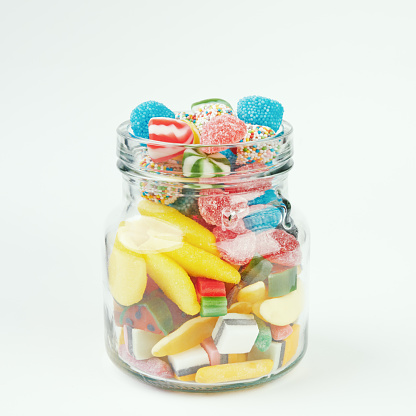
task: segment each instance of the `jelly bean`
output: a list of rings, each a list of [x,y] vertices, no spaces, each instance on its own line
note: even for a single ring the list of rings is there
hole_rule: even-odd
[[[198,316],[187,321],[180,327],[176,330],[159,341],[152,349],[152,354],[157,357],[162,357],[168,355],[174,355],[199,345],[202,341],[210,336],[216,324],[218,318],[215,317],[211,318],[205,318]]]
[[[198,313],[200,309],[200,305],[197,301],[195,290],[192,282],[184,269],[169,257],[163,254],[147,254],[142,256],[144,257],[149,275],[158,285],[167,297],[173,301],[182,311],[189,315],[194,315]]]
[[[136,370],[155,376],[163,378],[173,378],[174,374],[169,364],[158,358],[153,357],[145,360],[137,360],[128,353],[127,349],[125,344],[119,346],[119,354],[120,358],[124,361],[130,366]]]
[[[260,360],[218,365],[214,366],[204,367],[197,371],[195,381],[199,383],[216,383],[242,380],[264,376],[270,373],[273,367],[273,361],[268,359]]]
[[[280,223],[282,219],[282,213],[280,209],[269,205],[263,205],[254,205],[250,206],[250,211],[248,215],[243,218],[244,224],[247,229],[253,231],[259,231],[263,230],[277,227]]]
[[[199,149],[191,149],[189,148],[185,150],[183,157],[183,174],[185,177],[196,178],[206,178],[221,177],[230,174],[231,170],[229,161],[225,156],[220,153],[207,154]]]
[[[279,326],[270,324],[271,333],[273,341],[281,341],[287,338],[293,331],[293,329],[291,325]]]
[[[257,302],[265,300],[267,296],[266,288],[264,282],[260,281],[259,282],[243,287],[239,292],[237,298],[238,302],[247,302],[253,304]]]
[[[226,297],[209,297],[201,296],[201,305],[200,316],[205,317],[214,317],[223,316],[227,314],[227,301]]]
[[[218,98],[209,98],[211,99],[206,99],[193,103],[191,106],[192,111],[196,111],[198,108],[207,106],[211,104],[221,104],[232,109],[232,106],[226,101],[222,99]]]
[[[255,319],[259,329],[259,333],[254,344],[257,349],[262,352],[267,351],[270,346],[272,342],[272,338],[270,326],[266,325],[264,321],[255,316]]]
[[[148,125],[149,133],[149,139],[151,140],[173,144],[192,144],[194,140],[194,134],[190,126],[185,122],[171,118],[155,117],[150,120]],[[185,147],[162,145],[156,145],[149,143],[147,146],[149,155],[153,161],[157,163],[166,161],[184,153]]]
[[[182,214],[175,209],[161,204],[145,200],[141,200],[138,205],[138,209],[141,214],[154,217],[168,222],[181,229],[184,235],[184,240],[195,246],[203,249],[219,257],[219,254],[215,244],[216,240],[214,235],[208,230],[196,222]]]
[[[202,145],[209,145],[232,144],[241,141],[245,137],[247,130],[245,123],[234,116],[228,114],[224,114],[213,118],[203,126],[200,140]],[[226,147],[202,147],[201,150],[206,153],[215,153],[220,152],[226,149]]]
[[[297,286],[297,267],[294,267],[279,273],[271,273],[268,277],[268,293],[269,297],[278,297],[286,295],[292,291],[296,290]]]
[[[300,328],[300,326],[296,324],[293,325],[293,330],[292,334],[288,336],[288,337],[285,341],[285,351],[282,366],[286,365],[294,356],[297,350],[299,342]]]
[[[212,337],[217,348],[221,354],[240,353],[248,353],[251,349],[258,335],[259,330],[253,315],[249,314],[242,314],[230,313],[219,318],[212,333]]]
[[[183,246],[179,249],[168,252],[166,254],[184,269],[190,276],[197,277],[204,277],[225,282],[234,283],[238,283],[240,280],[240,275],[238,271],[229,264],[214,255],[192,245],[184,242]],[[167,280],[171,277],[167,271]]]
[[[251,361],[265,359],[269,359],[273,361],[273,366],[271,371],[275,371],[279,368],[282,367],[285,350],[285,342],[276,342],[272,341],[269,347],[266,351],[260,351],[255,345],[248,355],[249,362]]]
[[[168,360],[171,365],[175,375],[178,377],[189,376],[187,375],[195,374],[199,369],[210,365],[210,361],[208,355],[204,349],[199,345],[177,354],[172,355],[168,355]]]
[[[260,281],[264,281],[272,271],[273,266],[272,263],[260,256],[255,256],[245,268],[241,272],[241,280],[248,284],[252,284]]]
[[[123,329],[125,342],[128,351],[131,356],[138,360],[142,360],[150,358],[153,356],[151,352],[154,345],[163,338],[163,334],[157,334],[139,329],[132,328],[129,326],[125,325]]]
[[[127,252],[118,247],[114,246],[109,259],[108,269],[109,277],[109,285],[111,293],[116,301],[121,305],[128,306],[137,303],[142,299],[146,286],[147,278],[146,269],[146,265],[143,259]]]

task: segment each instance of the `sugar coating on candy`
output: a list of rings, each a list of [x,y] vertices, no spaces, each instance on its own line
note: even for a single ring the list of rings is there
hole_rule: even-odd
[[[274,325],[271,324],[270,326],[272,338],[275,341],[281,341],[287,338],[293,331],[293,329],[291,325],[280,326]]]
[[[255,231],[260,231],[265,229],[274,228],[278,226],[282,219],[282,213],[280,209],[273,206],[260,204],[250,206],[250,211],[248,215],[243,218],[245,226],[248,230]]]
[[[234,116],[233,110],[229,107],[223,104],[215,103],[217,104],[208,104],[197,109],[194,114],[191,121],[193,121],[200,132],[202,132],[204,125],[212,120],[217,117],[224,115],[230,115]]]
[[[132,112],[130,116],[131,128],[135,136],[148,139],[149,137],[149,130],[148,125],[150,120],[154,117],[158,117],[175,118],[175,113],[169,109],[163,104],[155,101],[147,101],[138,105]]]
[[[264,97],[254,95],[245,97],[239,100],[237,104],[237,116],[246,123],[265,126],[269,127],[275,131],[277,131],[281,124],[283,117],[283,106],[278,101]]]
[[[220,153],[224,155],[229,161],[231,166],[232,166],[236,163],[237,159],[237,155],[230,149],[226,149],[221,152]]]
[[[295,237],[285,231],[278,229],[273,230],[268,230],[261,232],[256,235],[256,252],[270,261],[285,266],[293,267],[300,264],[302,256],[299,243]]]
[[[276,204],[282,203],[282,199],[275,190],[271,189],[269,189],[264,192],[264,194],[249,201],[247,205],[267,204],[272,202],[276,202]]]
[[[245,123],[233,116],[226,114],[214,118],[203,126],[201,137],[201,144],[213,144],[217,145],[224,144],[232,144],[241,141],[245,136],[247,129]],[[216,153],[224,150],[227,148],[210,147],[200,149],[206,153]]]
[[[263,321],[257,317],[255,315],[255,319],[259,329],[259,334],[255,342],[255,347],[257,347],[259,351],[263,352],[268,350],[272,342],[272,337],[270,327]]]

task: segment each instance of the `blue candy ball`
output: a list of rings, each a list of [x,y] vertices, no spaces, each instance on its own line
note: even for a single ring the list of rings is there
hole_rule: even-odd
[[[140,104],[133,110],[130,116],[131,128],[135,136],[148,139],[149,135],[148,124],[151,118],[158,117],[175,118],[174,112],[167,108],[164,104],[154,101],[148,101]]]
[[[248,96],[239,100],[237,104],[237,117],[248,124],[260,125],[269,127],[276,131],[279,129],[283,118],[283,106],[278,101],[259,96]]]

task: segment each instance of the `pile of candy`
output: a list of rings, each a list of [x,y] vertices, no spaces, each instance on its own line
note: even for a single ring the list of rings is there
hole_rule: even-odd
[[[114,323],[119,330],[118,356],[134,370],[152,377],[197,383],[212,384],[260,378],[278,372],[295,358],[302,332],[299,319],[304,305],[303,283],[300,277],[302,256],[295,225],[290,217],[290,204],[271,183],[269,178],[258,178],[228,189],[215,188],[215,177],[228,174],[240,155],[210,147],[190,148],[174,147],[178,143],[195,143],[195,139],[206,145],[218,145],[262,139],[273,134],[280,126],[283,110],[278,102],[260,97],[247,97],[239,101],[236,116],[224,100],[196,103],[194,115],[179,112],[176,116],[160,103],[155,106],[150,102],[139,105],[132,113],[133,133],[168,144],[164,146],[149,141],[148,156],[156,164],[172,164],[182,158],[183,175],[198,180],[205,186],[198,195],[183,195],[173,186],[152,190],[150,185],[142,184],[142,197],[138,204],[138,215],[120,223],[108,263],[109,287],[114,300]],[[198,133],[189,123],[195,123]],[[244,166],[239,168],[243,174],[246,170]]]

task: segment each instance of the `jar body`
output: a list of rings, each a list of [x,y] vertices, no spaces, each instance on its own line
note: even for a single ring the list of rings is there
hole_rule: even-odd
[[[305,354],[307,343],[307,309],[309,242],[308,233],[301,218],[294,214],[288,199],[287,174],[291,166],[290,162],[276,174],[262,177],[250,175],[231,183],[217,177],[179,183],[125,175],[123,207],[109,225],[106,235],[107,273],[104,280],[105,337],[108,354],[117,365],[149,383],[162,388],[202,392],[231,390],[260,384],[280,377],[296,365]]]

